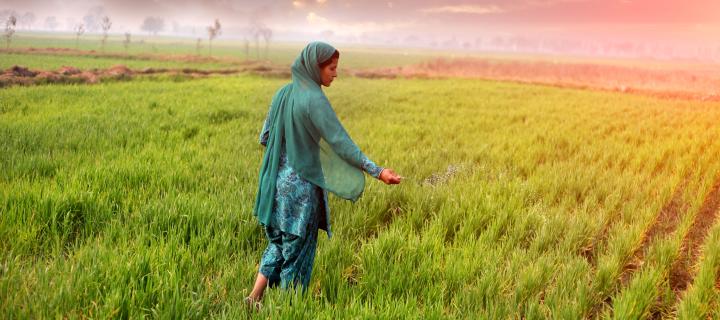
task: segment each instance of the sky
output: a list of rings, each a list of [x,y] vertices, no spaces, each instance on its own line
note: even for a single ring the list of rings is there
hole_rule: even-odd
[[[639,41],[681,45],[692,44],[697,45],[720,44],[720,0],[462,0],[440,1],[423,0],[363,1],[341,0],[278,0],[256,1],[234,0],[0,0],[0,10],[9,9],[21,13],[32,11],[36,17],[36,27],[42,27],[47,16],[56,16],[61,29],[82,21],[84,16],[93,11],[108,16],[113,20],[112,32],[140,32],[140,25],[146,16],[157,16],[165,19],[165,33],[174,31],[194,36],[205,35],[205,28],[218,18],[222,24],[225,38],[252,37],[249,26],[264,26],[272,30],[274,39],[291,40],[307,40],[319,38],[348,42],[454,45],[488,43],[498,37],[523,37],[533,39],[567,39],[585,41]]]

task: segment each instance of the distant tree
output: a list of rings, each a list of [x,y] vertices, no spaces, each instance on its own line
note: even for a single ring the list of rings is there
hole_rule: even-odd
[[[109,17],[108,16],[104,16],[101,23],[101,27],[103,31],[103,35],[101,43],[102,43],[102,51],[105,52],[105,47],[108,36],[108,32],[110,29],[112,25],[112,23]]]
[[[141,30],[148,32],[148,34],[156,35],[160,32],[164,30],[165,24],[164,26],[164,21],[162,18],[158,17],[146,17],[143,22],[141,26]]]
[[[101,30],[101,22],[103,18],[105,11],[104,7],[100,6],[96,6],[89,9],[85,16],[83,17],[84,27],[88,32],[96,32]]]
[[[244,40],[244,46],[245,58],[248,59],[249,59],[249,51],[250,43],[248,39],[246,37]]]
[[[260,58],[259,48],[260,38],[260,34],[258,30],[259,29],[255,29],[252,35],[255,43],[256,59],[259,60]]]
[[[268,53],[269,43],[272,37],[272,30],[268,28],[264,28],[260,31],[261,33],[261,35],[265,42],[265,58],[268,59]]]
[[[23,27],[22,28],[26,30],[30,30],[35,22],[36,21],[36,17],[34,13],[31,12],[27,12],[21,16],[17,19],[19,25]]]
[[[7,18],[5,26],[4,35],[4,36],[6,40],[6,49],[10,49],[9,48],[11,42],[13,34],[14,35],[17,22],[17,18],[13,15],[12,14]]]
[[[5,9],[7,10],[1,10],[0,13],[0,21],[7,21],[7,19],[11,16],[15,16],[17,19],[18,13],[13,10],[9,10]]]
[[[212,40],[214,39],[221,34],[221,25],[218,19],[215,19],[214,24],[211,26],[207,28],[209,40],[209,55],[212,56]]]
[[[44,24],[46,29],[53,31],[59,26],[59,22],[58,22],[56,17],[54,16],[48,16],[45,20]]]
[[[82,20],[84,25],[87,30],[87,31],[92,32],[97,31],[98,27],[97,28],[98,24],[96,17],[93,15],[85,15]]]
[[[123,45],[125,49],[125,50],[127,56],[129,45],[131,42],[131,34],[128,32],[127,32],[123,35],[125,35],[125,38],[123,42]]]
[[[79,49],[79,37],[85,33],[85,28],[83,24],[79,24],[75,26],[74,30],[76,37],[76,49]]]
[[[202,38],[197,38],[196,41],[196,55],[199,55],[202,48]]]
[[[260,48],[259,50],[260,42],[260,38],[264,39],[265,43],[265,57],[268,58],[268,49],[269,43],[272,37],[272,30],[267,27],[262,23],[254,20],[249,28],[249,32],[254,39],[255,43],[256,53],[256,58],[260,60]]]

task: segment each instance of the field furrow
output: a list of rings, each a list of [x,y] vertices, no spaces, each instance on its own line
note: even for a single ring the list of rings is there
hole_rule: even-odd
[[[621,280],[621,285],[626,286],[633,275],[644,263],[644,257],[649,246],[653,243],[660,237],[665,237],[671,235],[677,228],[682,217],[688,209],[688,204],[684,202],[683,197],[688,182],[687,177],[677,186],[670,199],[658,214],[648,229],[643,236],[640,244],[633,253],[630,261],[625,265]]]
[[[710,229],[716,221],[719,214],[720,206],[720,176],[713,184],[711,189],[705,198],[699,212],[696,215],[690,228],[684,237],[679,256],[672,268],[670,274],[670,288],[677,294],[681,294],[693,280],[693,267],[697,264],[701,246],[705,241]]]

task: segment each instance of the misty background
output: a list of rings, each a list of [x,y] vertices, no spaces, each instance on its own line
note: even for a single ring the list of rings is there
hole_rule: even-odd
[[[11,14],[18,18],[18,32],[73,32],[81,23],[87,33],[102,34],[101,21],[106,16],[113,20],[109,34],[131,33],[138,36],[163,36],[205,39],[216,18],[222,25],[221,39],[255,41],[303,42],[321,40],[342,44],[419,48],[460,51],[576,55],[584,56],[702,60],[720,62],[720,1],[714,0],[501,0],[453,1],[360,1],[332,0],[258,1],[206,0],[202,1],[140,0],[50,0],[38,1],[0,0],[0,21],[4,23]]]

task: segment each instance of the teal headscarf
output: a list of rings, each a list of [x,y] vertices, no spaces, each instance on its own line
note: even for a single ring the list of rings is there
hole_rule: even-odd
[[[279,89],[272,100],[268,117],[268,127],[269,135],[260,172],[259,186],[254,213],[262,224],[266,225],[270,224],[276,188],[282,138],[286,143],[286,152],[289,165],[304,179],[345,199],[356,201],[362,194],[365,182],[363,172],[361,168],[364,155],[358,147],[351,139],[337,117],[322,89],[319,64],[331,58],[336,49],[331,45],[321,42],[312,42],[305,47],[292,65],[292,82]]]

